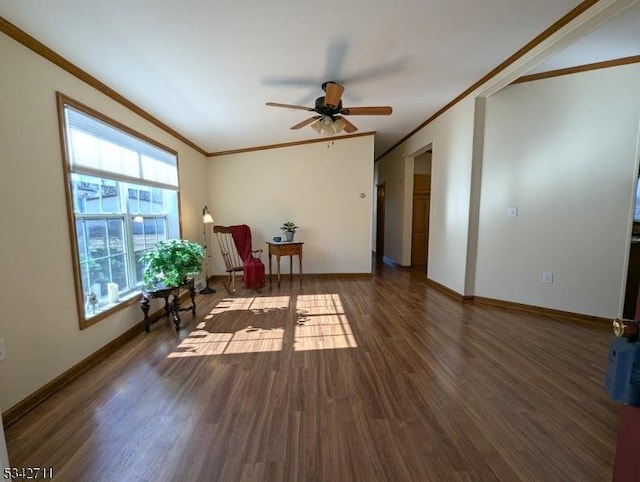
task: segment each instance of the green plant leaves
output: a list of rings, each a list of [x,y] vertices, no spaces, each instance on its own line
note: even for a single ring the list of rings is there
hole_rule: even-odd
[[[295,232],[299,227],[293,222],[286,222],[281,226],[281,230],[287,232]]]
[[[144,277],[144,283],[146,287],[151,288],[162,286],[167,288],[180,286],[185,280],[194,276],[200,272],[204,261],[204,248],[199,244],[188,240],[178,239],[169,239],[157,243],[153,248],[142,255],[140,260],[145,264]]]

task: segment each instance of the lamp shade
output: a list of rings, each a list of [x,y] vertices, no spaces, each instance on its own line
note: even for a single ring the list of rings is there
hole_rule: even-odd
[[[323,125],[321,120],[319,120],[311,124],[311,128],[313,128],[318,134],[322,134],[322,125]]]
[[[345,120],[340,117],[338,117],[334,122],[333,124],[336,134],[341,132],[342,131],[343,131],[346,126],[346,124]]]
[[[204,206],[202,214],[203,218],[203,223],[206,224],[210,224],[214,223],[214,220],[212,216],[208,210],[207,206]]]

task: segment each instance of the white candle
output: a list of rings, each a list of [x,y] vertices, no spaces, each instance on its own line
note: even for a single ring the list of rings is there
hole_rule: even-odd
[[[117,284],[118,283],[109,283],[107,284],[108,292],[108,302],[111,303],[117,303],[119,300],[119,288]]]

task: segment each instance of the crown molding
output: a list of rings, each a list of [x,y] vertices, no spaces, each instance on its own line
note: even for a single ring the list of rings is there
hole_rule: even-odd
[[[619,66],[627,65],[635,63],[640,63],[640,55],[639,55],[606,61],[605,61],[567,68],[560,69],[522,76],[513,81],[511,85],[555,77],[590,71]]]
[[[28,34],[6,20],[0,16],[0,31],[16,41],[70,74],[94,88],[108,97],[122,105],[185,144],[202,154],[207,155],[206,151],[132,102],[116,91],[86,72]]]
[[[585,0],[570,11],[500,64],[410,132],[375,159],[377,161],[388,154],[470,94],[486,85],[484,89],[477,94],[480,96],[488,96],[509,85],[523,73],[545,60],[562,48],[586,34],[597,26],[639,0]]]
[[[317,143],[322,143],[332,141],[358,137],[375,135],[375,130],[366,132],[335,137],[326,137],[318,139],[314,139],[299,141],[260,146],[238,149],[208,153],[206,157],[216,157],[225,155],[242,153],[287,147]]]

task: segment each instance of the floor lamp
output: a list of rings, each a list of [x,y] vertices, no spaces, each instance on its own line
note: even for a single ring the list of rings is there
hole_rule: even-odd
[[[205,280],[206,286],[199,291],[200,294],[211,294],[216,292],[216,290],[209,287],[208,282],[208,261],[209,257],[207,247],[207,225],[214,223],[214,219],[208,210],[207,206],[205,205],[202,211],[203,229],[204,236],[205,266]]]

